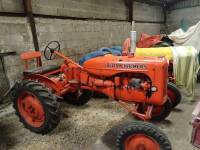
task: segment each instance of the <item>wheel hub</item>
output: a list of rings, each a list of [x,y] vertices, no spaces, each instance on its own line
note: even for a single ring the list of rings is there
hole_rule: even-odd
[[[160,147],[158,143],[150,137],[147,136],[142,134],[138,134],[130,137],[126,140],[125,141],[125,150],[160,150]]]
[[[21,115],[25,120],[28,124],[34,127],[39,127],[43,125],[45,119],[43,106],[42,105],[38,98],[36,96],[29,92],[24,92],[19,96],[18,101],[18,105],[19,111]]]
[[[137,150],[146,150],[146,148],[144,144],[140,144],[137,146]]]

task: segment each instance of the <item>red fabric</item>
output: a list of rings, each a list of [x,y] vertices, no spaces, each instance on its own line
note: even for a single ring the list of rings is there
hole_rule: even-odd
[[[122,55],[127,55],[129,52],[131,43],[131,39],[129,38],[128,38],[124,41],[123,46],[122,50],[123,48],[122,52]]]
[[[160,42],[161,42],[162,36],[160,35],[153,35],[153,36],[143,33],[142,32],[140,40],[138,41],[137,46],[139,48],[147,48],[151,47],[151,46],[156,44]]]

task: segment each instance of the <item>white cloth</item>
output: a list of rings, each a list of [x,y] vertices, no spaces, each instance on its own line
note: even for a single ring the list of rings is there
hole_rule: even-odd
[[[175,46],[193,46],[199,53],[200,49],[200,23],[199,21],[196,25],[192,26],[185,32],[181,29],[179,29],[173,32],[169,35],[168,36],[170,39],[174,41]]]
[[[197,74],[197,73],[199,69],[198,53],[196,49],[194,47],[190,46],[181,46],[177,47],[171,47],[173,51],[173,64],[174,74],[176,81],[176,85],[181,86],[182,86],[187,90],[188,94],[190,100],[194,100],[194,92],[196,84]]]

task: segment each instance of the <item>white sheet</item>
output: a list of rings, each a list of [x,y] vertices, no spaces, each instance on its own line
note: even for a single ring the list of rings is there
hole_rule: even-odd
[[[179,29],[173,32],[169,35],[168,35],[170,39],[174,41],[176,47],[177,46],[193,46],[199,53],[200,49],[200,22],[197,23],[197,24],[191,27],[185,32],[181,29]]]

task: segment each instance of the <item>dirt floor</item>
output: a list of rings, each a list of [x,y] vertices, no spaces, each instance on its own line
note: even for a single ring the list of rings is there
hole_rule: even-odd
[[[34,133],[29,132],[28,130],[24,129],[22,124],[18,122],[18,118],[14,114],[7,117],[1,118],[0,125],[0,150],[5,150],[9,149],[18,150],[64,150],[62,149],[69,150],[82,150],[86,149],[91,145],[114,125],[124,117],[126,113],[123,109],[119,108],[117,104],[114,102],[103,99],[95,99],[97,100],[92,99],[87,105],[80,107],[75,107],[63,103],[62,111],[65,114],[60,124],[51,134],[42,136]]]
[[[114,149],[115,145],[112,137],[115,130],[111,128],[113,127],[117,128],[118,123],[129,121],[134,119],[129,115],[119,106],[115,102],[105,99],[92,99],[87,105],[80,107],[76,107],[62,103],[62,107],[63,117],[61,122],[57,128],[50,134],[44,136],[29,132],[28,130],[24,129],[22,124],[19,122],[17,117],[13,114],[8,115],[4,116],[5,117],[0,116],[0,150],[64,150],[105,150]],[[187,97],[183,97],[183,101],[177,108],[173,110],[170,116],[165,121],[159,122],[153,122],[157,125],[166,133],[170,140],[172,144],[174,150],[198,150],[190,144],[191,130],[191,126],[188,124],[191,119],[191,114],[196,104],[194,103],[188,102]],[[200,99],[200,85],[198,85],[196,92],[196,100]],[[10,113],[10,107],[9,110]]]

